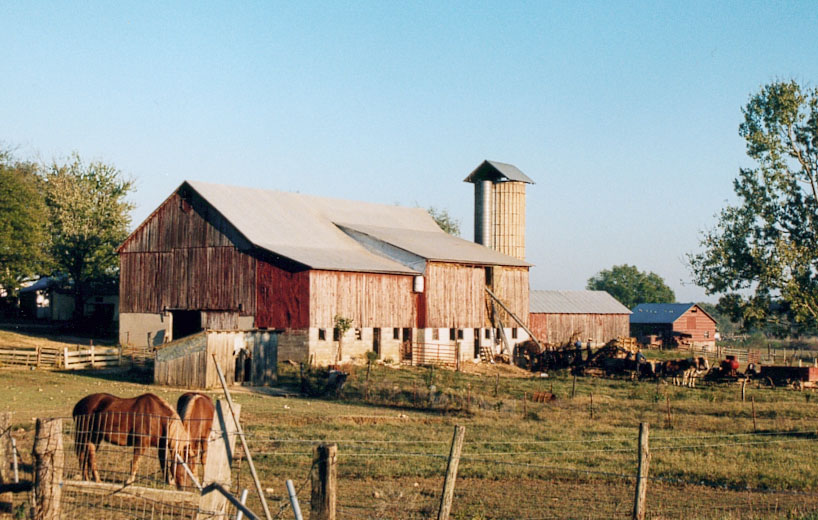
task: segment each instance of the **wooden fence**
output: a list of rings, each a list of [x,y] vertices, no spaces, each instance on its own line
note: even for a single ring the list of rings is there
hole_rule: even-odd
[[[115,347],[105,347],[90,345],[76,345],[78,346],[60,348],[56,347],[35,346],[29,347],[6,347],[0,348],[0,366],[24,366],[42,368],[69,369],[102,368],[122,365],[124,363],[143,365],[153,359],[154,354],[150,350],[119,346]]]

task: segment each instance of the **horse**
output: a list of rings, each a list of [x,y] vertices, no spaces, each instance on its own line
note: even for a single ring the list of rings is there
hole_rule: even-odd
[[[197,455],[203,468],[206,464],[209,436],[211,432],[215,409],[212,400],[206,395],[194,392],[189,392],[181,395],[177,402],[176,409],[190,437],[189,459],[187,462],[191,471],[195,474],[195,467]]]
[[[149,447],[157,447],[159,461],[164,479],[169,484],[175,483],[179,490],[185,486],[187,478],[183,465],[178,464],[178,458],[186,460],[189,447],[189,436],[178,414],[164,399],[150,393],[131,398],[122,398],[106,393],[88,395],[75,404],[72,414],[75,426],[75,450],[79,461],[83,479],[88,480],[91,475],[96,482],[101,482],[96,463],[97,446],[103,441],[120,446],[133,446],[134,450],[130,473],[125,485],[134,483],[141,457]]]

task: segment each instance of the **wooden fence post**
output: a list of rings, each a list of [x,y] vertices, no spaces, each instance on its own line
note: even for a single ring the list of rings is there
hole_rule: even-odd
[[[747,380],[746,378],[742,380],[741,387],[741,401],[745,403],[746,397],[746,384]]]
[[[118,346],[118,357],[117,362],[118,366],[121,366],[122,364],[122,360],[123,348],[121,344],[119,345]]]
[[[757,431],[756,413],[755,408],[755,403],[754,396],[751,396],[752,413],[753,425],[753,431]]]
[[[34,487],[35,497],[34,520],[59,520],[61,511],[61,485],[64,462],[62,427],[62,419],[36,419],[36,425],[33,451],[35,470],[35,478]]]
[[[576,374],[574,374],[572,382],[571,399],[574,399],[575,395],[576,380],[577,378]]]
[[[95,367],[95,350],[93,344],[91,344],[90,347],[90,365],[92,368]]]
[[[460,425],[456,425],[454,433],[450,453],[448,461],[442,497],[438,516],[438,520],[448,520],[451,509],[454,493],[456,479],[463,442],[465,431],[465,427]]]
[[[235,446],[237,434],[236,424],[233,420],[227,407],[223,400],[216,400],[213,423],[213,431],[218,434],[209,439],[207,458],[203,474],[202,485],[206,486],[213,483],[220,484],[229,490],[231,481],[231,466],[235,453]],[[210,512],[206,514],[200,514],[197,518],[212,518],[211,512],[222,513],[226,511],[227,501],[224,496],[214,490],[202,495],[199,502],[199,510]],[[240,415],[241,409],[239,404],[234,404],[234,409],[237,419]]]
[[[337,455],[337,444],[332,444],[321,444],[314,447],[313,466],[311,472],[311,484],[312,484],[310,505],[311,509],[310,520],[336,520],[336,477]]]
[[[63,352],[63,368],[67,370],[69,367],[69,360],[68,347],[64,347]]]
[[[650,458],[649,446],[648,442],[649,436],[649,423],[640,423],[638,451],[638,469],[635,496],[633,515],[633,520],[644,520],[645,516],[645,509],[647,480]]]
[[[41,347],[37,345],[36,350],[36,368],[40,368],[41,364]]]
[[[12,414],[9,412],[0,413],[0,432],[4,432],[0,440],[0,484],[8,484],[13,482],[9,464],[12,457],[11,433],[10,429],[12,424]],[[13,493],[4,493],[0,495],[0,512],[11,513],[13,504]]]

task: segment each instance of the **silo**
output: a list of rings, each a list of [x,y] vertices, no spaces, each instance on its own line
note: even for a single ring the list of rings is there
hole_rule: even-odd
[[[525,260],[525,198],[526,184],[533,184],[532,180],[514,166],[509,164],[486,160],[473,171],[464,181],[475,184],[475,242],[485,245],[507,255]]]

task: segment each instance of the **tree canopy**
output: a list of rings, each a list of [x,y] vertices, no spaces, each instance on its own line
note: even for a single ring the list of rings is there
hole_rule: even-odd
[[[721,210],[715,227],[703,233],[701,241],[702,252],[687,256],[696,282],[710,294],[733,294],[731,304],[738,305],[743,318],[758,321],[769,317],[772,302],[779,299],[788,306],[798,321],[815,323],[818,319],[818,89],[803,88],[794,81],[778,81],[765,86],[751,98],[743,110],[744,120],[739,127],[739,134],[745,139],[747,154],[755,163],[754,167],[740,169],[733,186],[738,202]]]
[[[428,212],[442,230],[449,234],[456,236],[460,236],[460,221],[451,216],[446,209],[439,209],[433,206],[428,208]]]
[[[668,287],[660,276],[652,272],[640,272],[636,266],[624,264],[614,266],[609,270],[602,270],[587,281],[587,290],[603,290],[608,292],[621,303],[630,309],[641,303],[675,303],[675,293]]]
[[[35,277],[46,269],[48,262],[48,257],[46,253],[48,237],[46,230],[46,213],[42,187],[42,181],[38,174],[38,167],[35,163],[16,161],[8,151],[0,151],[0,286],[7,294],[14,295],[19,288],[22,281]]]
[[[48,208],[50,239],[50,252],[56,269],[68,274],[73,279],[76,299],[75,313],[80,317],[85,294],[92,284],[114,280],[118,273],[117,246],[127,237],[132,205],[126,198],[133,186],[133,182],[124,178],[120,171],[113,166],[102,162],[92,162],[86,165],[76,153],[64,164],[53,163],[45,173],[45,201]]]

